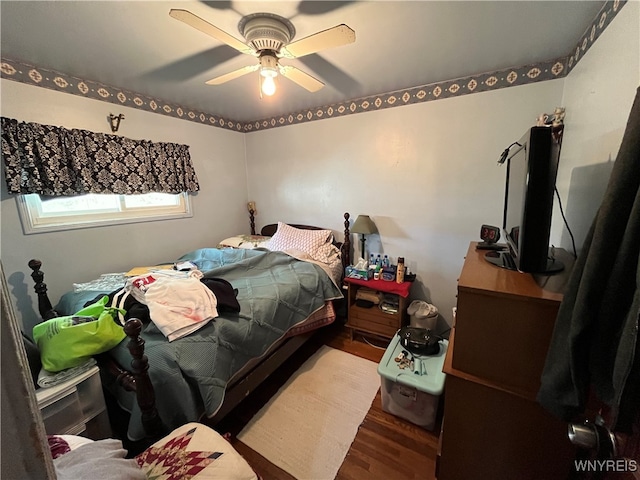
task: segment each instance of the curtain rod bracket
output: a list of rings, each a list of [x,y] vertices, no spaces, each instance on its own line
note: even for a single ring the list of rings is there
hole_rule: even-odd
[[[117,116],[112,115],[114,114],[109,114],[109,120],[111,125],[111,129],[113,133],[117,132],[119,128],[120,122],[122,120],[125,118],[124,114],[120,114]]]

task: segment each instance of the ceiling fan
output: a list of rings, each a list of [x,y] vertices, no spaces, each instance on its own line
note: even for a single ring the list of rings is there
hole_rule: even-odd
[[[316,92],[323,87],[324,83],[294,66],[280,65],[280,58],[296,58],[315,53],[325,49],[336,47],[355,42],[355,33],[349,26],[342,24],[316,33],[290,44],[295,35],[295,28],[290,21],[278,15],[269,13],[257,13],[248,15],[242,18],[238,26],[240,32],[245,39],[245,43],[190,12],[182,9],[171,9],[169,13],[171,17],[180,21],[226,44],[242,53],[258,57],[258,64],[249,65],[207,81],[208,85],[219,85],[252,72],[259,71],[260,94],[273,95],[276,89],[275,78],[280,74],[309,91]]]

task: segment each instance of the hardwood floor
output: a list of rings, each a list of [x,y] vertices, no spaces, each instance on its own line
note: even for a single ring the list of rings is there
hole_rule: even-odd
[[[430,480],[435,478],[435,464],[440,426],[440,418],[436,423],[436,428],[431,432],[382,410],[381,395],[379,390],[337,475],[337,480],[362,480],[413,479]],[[260,387],[231,412],[216,428],[220,433],[231,433],[231,442],[238,451],[265,480],[294,478],[235,438],[250,419],[286,381],[293,372],[323,344],[376,362],[380,361],[385,350],[368,344],[360,337],[350,340],[348,331],[340,322],[320,331]],[[381,343],[370,338],[371,343]]]

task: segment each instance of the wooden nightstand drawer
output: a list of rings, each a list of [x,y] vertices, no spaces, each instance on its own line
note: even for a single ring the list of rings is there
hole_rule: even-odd
[[[350,313],[354,319],[360,319],[365,320],[368,322],[376,323],[382,325],[399,328],[401,318],[399,314],[391,314],[383,312],[377,307],[368,308],[364,308],[353,306]]]
[[[399,327],[390,326],[376,323],[370,321],[357,318],[351,318],[346,325],[354,329],[359,330],[366,332],[378,334],[390,338],[394,336],[397,331]]]
[[[357,330],[378,335],[391,339],[403,325],[406,317],[407,297],[411,284],[407,282],[400,287],[393,282],[375,281],[368,281],[361,284],[348,280],[348,294],[347,298],[348,312],[348,321],[346,325],[351,329],[351,336],[353,340],[353,331]],[[394,308],[398,310],[391,312],[383,311],[377,304],[369,309],[356,305],[358,291],[361,287],[382,294],[381,298],[386,308]]]

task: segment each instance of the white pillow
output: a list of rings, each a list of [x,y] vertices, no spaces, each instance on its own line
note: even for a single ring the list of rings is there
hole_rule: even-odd
[[[316,260],[325,262],[328,254],[328,248],[331,244],[333,238],[331,230],[308,230],[296,228],[278,221],[278,227],[276,232],[266,245],[269,250],[275,251],[298,250],[306,253]]]
[[[217,246],[217,248],[229,248],[252,249],[263,247],[265,247],[266,243],[271,237],[258,235],[245,235],[241,234],[222,240]]]

